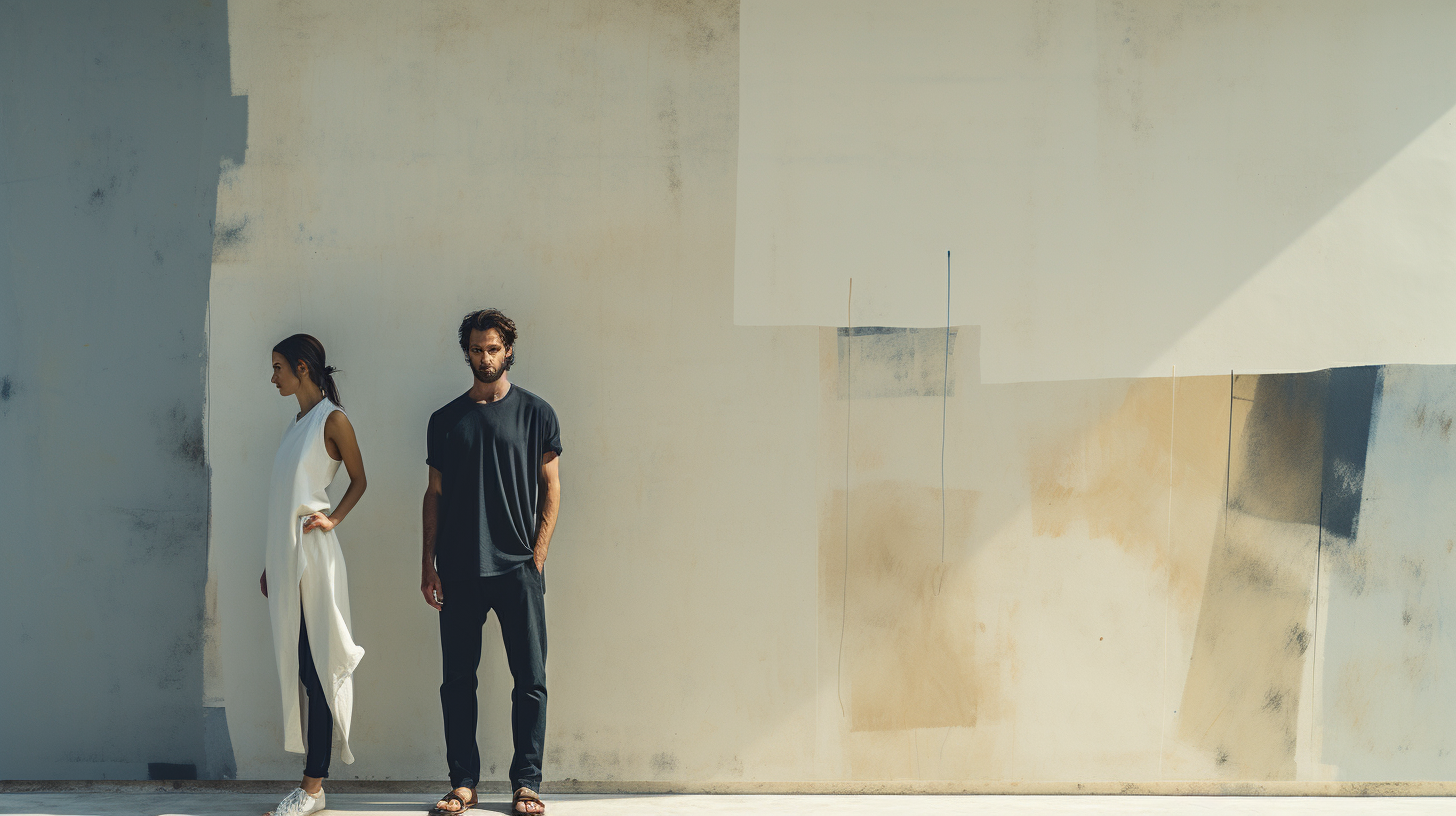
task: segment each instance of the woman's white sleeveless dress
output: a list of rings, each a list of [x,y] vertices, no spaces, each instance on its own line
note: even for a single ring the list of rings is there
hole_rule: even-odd
[[[330,702],[337,756],[346,763],[354,762],[348,741],[353,699],[352,675],[365,651],[352,640],[345,562],[335,532],[315,529],[303,534],[302,523],[313,512],[328,512],[332,506],[325,491],[341,464],[328,455],[324,438],[325,420],[339,407],[326,398],[293,423],[285,433],[274,462],[270,487],[267,542],[265,559],[273,637],[282,694],[285,751],[305,753],[303,710],[307,703],[303,685],[298,678],[298,647],[301,614],[306,622],[314,664]]]

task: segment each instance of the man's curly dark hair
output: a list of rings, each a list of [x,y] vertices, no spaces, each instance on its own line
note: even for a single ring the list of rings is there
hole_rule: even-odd
[[[504,369],[509,370],[513,364],[515,357],[513,348],[517,338],[517,331],[515,323],[498,309],[485,309],[468,313],[461,322],[459,330],[459,343],[468,360],[471,331],[483,331],[495,328],[499,333],[506,347],[512,350],[505,360]]]

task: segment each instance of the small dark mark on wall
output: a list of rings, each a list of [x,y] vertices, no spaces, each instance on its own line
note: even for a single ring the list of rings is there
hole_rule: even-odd
[[[6,376],[0,379],[0,402],[9,401],[12,395],[13,384],[10,376]]]
[[[218,222],[214,228],[213,257],[214,261],[219,260],[221,256],[229,250],[239,248],[247,241],[249,220],[245,214],[240,220],[225,222]]]
[[[173,456],[178,459],[200,468],[206,466],[206,454],[201,420],[190,415],[185,407],[179,402],[169,410],[164,420],[158,421],[163,431],[162,444],[170,449]]]
[[[663,150],[668,190],[675,203],[680,203],[682,183],[682,163],[679,116],[672,87],[667,86],[662,107],[658,114],[663,136]]]
[[[1303,655],[1309,646],[1310,642],[1310,632],[1302,625],[1296,624],[1290,627],[1288,640],[1286,642],[1286,647],[1297,651],[1299,655]]]
[[[205,550],[207,522],[206,515],[193,509],[162,509],[127,507],[112,507],[112,511],[127,518],[131,534],[127,536],[128,561],[136,562],[174,559],[199,547]]]
[[[677,759],[675,755],[667,752],[661,752],[653,755],[651,759],[651,766],[656,773],[661,774],[669,774],[675,772],[677,768]]]
[[[1277,690],[1271,688],[1266,695],[1263,707],[1264,711],[1277,712],[1282,709],[1284,700],[1284,694]]]

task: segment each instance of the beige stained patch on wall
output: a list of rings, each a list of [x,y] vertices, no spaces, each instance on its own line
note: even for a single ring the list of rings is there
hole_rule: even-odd
[[[1230,504],[1209,561],[1207,581],[1180,716],[1180,737],[1214,754],[1220,776],[1241,779],[1295,779],[1298,736],[1296,728],[1306,660],[1313,637],[1309,624],[1315,577],[1323,451],[1324,371],[1309,375],[1240,376],[1233,382],[1229,484]]]
[[[914,380],[922,362],[908,334],[822,329],[820,337],[820,767],[848,778],[1091,779],[1105,774],[1141,778],[1196,778],[1216,775],[1212,753],[1179,743],[1172,734],[1203,590],[1203,577],[1223,507],[1229,403],[1227,378],[1178,378],[1159,379],[989,386],[976,383],[977,332],[964,329],[948,365],[958,385],[944,402],[946,453],[946,556],[940,563],[940,457],[942,400],[938,394],[885,396],[885,384],[900,381],[873,367],[898,365]],[[866,690],[878,695],[869,705],[859,698]],[[906,681],[906,665],[922,674]],[[849,488],[848,539],[844,498]],[[885,691],[897,679],[902,693]],[[927,338],[945,330],[920,329]]]
[[[849,494],[849,568],[845,605],[844,686],[853,731],[881,731],[975,725],[981,678],[975,662],[976,628],[972,619],[957,614],[957,595],[964,579],[940,561],[941,497],[938,488],[887,481],[859,485]],[[842,573],[844,560],[830,557],[845,537],[845,493],[837,490],[824,515],[826,525],[821,532],[821,558],[832,561],[821,568],[824,574]],[[956,489],[945,494],[947,536],[959,546],[970,533],[977,493]],[[944,593],[948,581],[952,592]]]

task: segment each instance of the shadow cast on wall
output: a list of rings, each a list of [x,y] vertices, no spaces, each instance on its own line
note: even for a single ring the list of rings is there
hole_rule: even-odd
[[[204,446],[205,331],[220,160],[241,161],[246,139],[247,99],[230,95],[227,4],[147,0],[121,5],[103,2],[13,2],[0,11],[0,236],[7,253],[0,285],[0,508],[6,568],[0,571],[0,696],[7,702],[0,723],[0,778],[115,779],[228,776],[233,770],[225,717],[206,700],[209,467]]]

